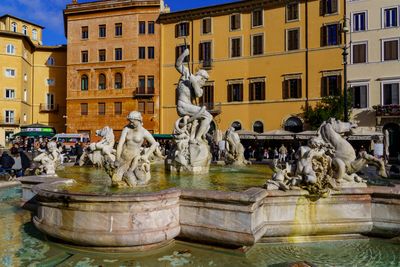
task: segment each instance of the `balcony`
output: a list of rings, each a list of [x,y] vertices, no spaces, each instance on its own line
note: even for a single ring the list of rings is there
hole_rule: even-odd
[[[133,97],[136,98],[153,98],[151,97],[155,96],[155,89],[151,87],[146,89],[147,88],[138,87],[140,88],[136,88],[136,89],[133,93]]]
[[[382,126],[387,123],[392,122],[400,122],[400,105],[394,104],[392,105],[381,105],[373,106],[374,110],[375,108],[377,126]]]
[[[41,103],[39,107],[39,112],[43,113],[47,113],[58,112],[59,108],[59,105],[57,104],[49,104]]]
[[[6,117],[2,117],[1,119],[0,117],[0,126],[5,127],[19,127],[20,125],[20,120],[18,119]]]
[[[207,111],[214,116],[216,116],[220,114],[221,112],[221,104],[220,102],[216,103],[214,102],[210,102],[208,103],[201,103],[200,106],[206,106]]]

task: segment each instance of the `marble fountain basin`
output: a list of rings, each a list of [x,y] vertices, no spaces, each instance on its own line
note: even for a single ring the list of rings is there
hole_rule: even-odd
[[[379,186],[370,186],[362,188],[346,188],[333,192],[330,197],[316,200],[310,197],[306,191],[298,190],[285,192],[279,191],[267,191],[259,187],[254,187],[258,179],[261,186],[265,179],[257,178],[257,172],[241,178],[250,180],[248,188],[232,186],[226,179],[227,186],[220,182],[214,187],[215,182],[208,181],[210,189],[197,189],[190,186],[172,184],[171,188],[163,187],[160,191],[150,192],[144,188],[136,190],[121,190],[100,192],[95,188],[71,185],[71,179],[51,179],[37,184],[30,189],[34,198],[26,202],[36,201],[36,214],[32,220],[38,229],[48,235],[70,243],[84,246],[114,248],[128,247],[139,250],[145,250],[164,245],[176,238],[202,243],[217,244],[228,246],[251,246],[259,241],[268,242],[287,242],[315,237],[329,237],[338,238],[356,235],[370,235],[386,237],[394,237],[400,235],[400,186],[389,187]],[[227,175],[235,179],[234,174],[226,171]]]

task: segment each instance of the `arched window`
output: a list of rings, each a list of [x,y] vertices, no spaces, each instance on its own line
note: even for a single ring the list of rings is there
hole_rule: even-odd
[[[82,75],[81,78],[81,90],[84,91],[88,90],[88,84],[89,80],[87,75]]]
[[[13,22],[12,24],[11,22],[11,31],[16,32],[17,32],[17,23]]]
[[[253,131],[257,133],[263,133],[264,131],[264,127],[262,122],[260,121],[256,121],[253,125]]]
[[[122,87],[122,82],[123,82],[122,78],[122,74],[120,73],[116,73],[115,76],[115,81],[114,88],[117,89],[121,89]]]
[[[49,57],[47,61],[47,65],[51,66],[55,65],[55,59],[53,57]]]
[[[15,54],[15,46],[11,44],[8,44],[6,48],[6,53],[9,54]]]
[[[106,88],[106,76],[104,74],[100,74],[99,76],[98,85],[98,89],[101,90],[107,89]]]
[[[236,131],[243,129],[242,128],[242,126],[240,122],[236,121],[231,124],[231,125],[235,130]]]
[[[24,25],[22,27],[22,33],[25,35],[27,35],[27,27],[28,26]]]
[[[303,130],[303,124],[301,120],[297,117],[289,117],[291,118],[287,119],[284,125],[284,129],[287,131],[296,132],[294,133],[302,132]]]
[[[38,30],[34,29],[32,31],[32,38],[33,40],[37,40],[37,31]]]

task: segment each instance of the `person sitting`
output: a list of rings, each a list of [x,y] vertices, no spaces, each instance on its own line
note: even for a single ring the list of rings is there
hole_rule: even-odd
[[[1,173],[5,172],[9,172],[14,164],[15,161],[14,160],[8,153],[7,151],[3,151],[2,156],[0,158],[0,166],[1,164],[0,171]]]
[[[26,169],[30,167],[30,161],[26,154],[22,151],[19,151],[18,148],[14,147],[12,147],[10,151],[13,159],[14,161],[14,165],[13,163],[12,169],[15,173],[17,177],[19,177],[23,176]]]

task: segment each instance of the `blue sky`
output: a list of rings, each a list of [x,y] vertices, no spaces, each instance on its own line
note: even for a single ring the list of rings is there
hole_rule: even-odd
[[[66,40],[64,36],[64,31],[62,11],[68,3],[72,3],[72,0],[15,0],[11,1],[7,0],[0,0],[0,15],[8,14],[27,20],[45,27],[43,39],[44,45],[49,45],[66,44]],[[165,0],[166,4],[171,7],[171,11],[176,11],[205,6],[238,1],[236,0]],[[92,0],[78,0],[79,3],[85,2],[89,2]]]

